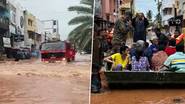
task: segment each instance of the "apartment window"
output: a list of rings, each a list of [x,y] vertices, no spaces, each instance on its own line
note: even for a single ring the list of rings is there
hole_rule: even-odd
[[[163,10],[163,14],[166,15],[171,15],[172,13],[172,8],[166,8]]]
[[[57,32],[57,29],[53,29],[53,33]]]
[[[28,25],[31,26],[33,25],[33,21],[30,19],[28,19]]]
[[[121,11],[121,15],[124,15],[126,11],[123,9]]]
[[[56,22],[58,21],[54,20],[53,22],[53,26],[54,25],[58,24]]]

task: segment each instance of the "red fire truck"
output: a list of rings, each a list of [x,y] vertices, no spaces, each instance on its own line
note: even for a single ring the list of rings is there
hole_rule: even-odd
[[[69,62],[75,60],[75,55],[76,53],[74,48],[70,42],[64,41],[58,41],[54,42],[50,42],[44,43],[41,45],[41,60],[44,61],[52,62],[55,61],[65,61]]]

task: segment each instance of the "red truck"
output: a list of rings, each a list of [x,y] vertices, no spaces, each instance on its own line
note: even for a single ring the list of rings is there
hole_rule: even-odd
[[[51,42],[43,43],[41,46],[41,60],[44,61],[68,61],[66,62],[74,61],[75,59],[75,55],[76,53],[74,48],[70,42],[64,41],[57,41],[55,42]]]

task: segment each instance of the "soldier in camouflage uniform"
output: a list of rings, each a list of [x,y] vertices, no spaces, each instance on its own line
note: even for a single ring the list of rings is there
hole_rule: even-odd
[[[121,16],[120,17],[115,23],[114,30],[114,32],[112,42],[113,48],[121,46],[121,45],[126,43],[127,35],[129,31],[130,31],[132,26],[130,25],[132,24],[131,21],[127,20],[125,16],[123,15]]]

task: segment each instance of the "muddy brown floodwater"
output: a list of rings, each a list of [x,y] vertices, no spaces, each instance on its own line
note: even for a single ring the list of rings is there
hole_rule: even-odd
[[[18,62],[11,61],[7,61],[3,63],[0,63],[0,104],[88,104],[89,102],[89,97],[90,63],[90,55],[84,55],[82,56],[78,55],[76,62],[68,63],[70,64],[62,63],[43,63],[39,60],[33,59],[35,60],[26,60]]]
[[[185,104],[185,89],[144,89],[141,90],[137,89],[130,89],[128,90],[116,90],[108,91],[104,93],[98,94],[92,94],[91,99],[91,104]]]
[[[163,87],[165,88],[155,86],[155,88],[145,87],[147,88],[142,88],[135,86],[134,87],[135,88],[129,88],[128,90],[128,87],[124,89],[125,88],[119,89],[108,89],[107,91],[108,86],[104,75],[102,72],[101,76],[102,80],[102,85],[104,89],[106,89],[103,93],[97,94],[91,94],[91,104],[185,104],[185,88],[175,89],[176,88],[170,89],[166,89],[169,87]],[[130,86],[132,87],[134,86]]]

